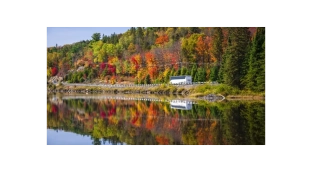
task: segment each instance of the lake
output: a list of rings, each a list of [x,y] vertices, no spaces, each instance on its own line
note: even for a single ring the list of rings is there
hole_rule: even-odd
[[[47,99],[47,144],[50,145],[265,145],[265,101],[230,101],[212,102],[201,100],[190,100],[185,97],[171,96],[170,97],[164,96],[159,97],[150,95],[140,96],[135,96],[104,94],[93,95],[81,94],[48,94]]]

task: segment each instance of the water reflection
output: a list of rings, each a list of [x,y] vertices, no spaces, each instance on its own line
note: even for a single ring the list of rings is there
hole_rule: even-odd
[[[201,101],[195,103],[185,99],[179,100],[174,100],[140,97],[143,100],[135,99],[126,99],[131,97],[117,97],[104,98],[100,96],[84,96],[85,97],[77,96],[65,96],[61,97],[53,96],[48,96],[47,111],[47,125],[48,129],[61,130],[78,134],[87,138],[94,144],[102,144],[105,142],[110,142],[110,144],[265,144],[265,106],[264,102],[233,102],[209,103]],[[48,140],[58,139],[58,136],[51,137],[48,133]],[[66,144],[74,144],[69,142]]]
[[[109,140],[110,139],[106,140],[94,139],[90,136],[86,135],[81,135],[70,132],[67,132],[62,130],[58,130],[48,129],[47,132],[47,138],[48,136],[47,143],[49,145],[65,145],[69,144],[74,145],[102,145],[123,145],[123,143],[115,143]]]
[[[170,107],[173,109],[190,110],[192,109],[192,103],[191,101],[183,100],[173,100],[171,101],[170,102]]]

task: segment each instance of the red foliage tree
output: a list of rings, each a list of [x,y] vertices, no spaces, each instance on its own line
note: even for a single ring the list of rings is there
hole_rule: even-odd
[[[165,63],[171,62],[170,63],[174,68],[175,69],[177,70],[179,67],[179,65],[178,60],[179,62],[177,54],[173,53],[168,53],[166,54]]]
[[[112,65],[102,62],[100,65],[100,73],[102,73],[106,68],[107,72],[106,70],[107,73],[105,74],[110,75],[112,75],[116,73],[116,67]]]
[[[158,68],[157,65],[154,55],[155,54],[150,53],[152,52],[147,52],[145,55],[147,64],[148,66],[147,65],[148,72],[151,77],[151,78],[153,81],[156,77],[158,72],[156,71],[158,71],[157,68]]]
[[[133,65],[134,65],[136,72],[138,70],[139,66],[137,60],[136,61],[135,56],[132,56],[130,59],[130,60],[132,64]]]
[[[52,76],[54,76],[58,73],[58,69],[56,67],[52,67]]]

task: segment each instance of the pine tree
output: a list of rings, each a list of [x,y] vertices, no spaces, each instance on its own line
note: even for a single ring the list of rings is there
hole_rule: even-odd
[[[150,84],[151,82],[149,74],[147,74],[146,78],[145,76],[144,84]]]
[[[225,59],[223,75],[224,82],[229,85],[237,87],[242,89],[243,88],[243,84],[241,83],[242,79],[247,74],[243,68],[245,60],[248,60],[247,56],[247,48],[250,41],[250,33],[247,28],[230,28],[229,31],[230,43],[227,48],[224,57]]]
[[[197,81],[195,82],[205,82],[206,80],[206,73],[204,69],[205,68],[199,68],[197,72],[196,76],[195,76]]]
[[[231,41],[231,37],[229,36],[228,35],[227,42],[227,46],[224,53],[221,58],[221,63],[218,75],[218,82],[220,83],[224,83],[225,81],[224,82],[225,69],[225,65],[226,59],[231,53],[230,49],[232,45]]]
[[[188,68],[187,69],[186,75],[191,75],[191,70],[192,69]]]
[[[197,66],[194,64],[192,68],[191,73],[192,78],[194,78],[196,74],[197,70]]]
[[[185,75],[187,71],[188,70],[184,67],[182,67],[181,74],[181,75]]]
[[[140,27],[138,27],[136,31],[136,44],[140,45],[142,47],[143,46],[143,42],[144,36],[143,29]]]
[[[217,81],[218,78],[219,66],[215,66],[211,68],[210,71],[210,80],[213,81]]]
[[[259,66],[260,66],[258,70],[258,75],[256,79],[257,84],[256,91],[265,91],[265,54],[264,52],[260,54],[260,58],[258,62]],[[265,43],[263,43],[263,49],[265,49]]]
[[[170,74],[170,76],[174,76],[175,70],[176,69],[172,68]]]
[[[264,91],[265,89],[265,28],[258,28],[255,36],[252,43],[252,47],[250,53],[249,64],[249,68],[247,76],[247,89],[253,90],[256,91]]]
[[[217,27],[213,29],[214,31],[213,37],[212,38],[212,42],[211,53],[213,57],[217,59],[218,66],[219,65],[220,65],[222,61],[221,62],[222,58],[223,51],[222,47],[223,37],[222,29],[219,27]]]

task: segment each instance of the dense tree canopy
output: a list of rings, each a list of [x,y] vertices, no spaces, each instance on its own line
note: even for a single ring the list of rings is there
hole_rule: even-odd
[[[141,82],[160,83],[169,81],[169,77],[175,75],[192,75],[193,81],[216,81],[240,88],[255,91],[264,91],[265,83],[265,28],[232,28],[217,27],[213,28],[197,27],[137,27],[133,27],[121,34],[101,35],[101,33],[90,34],[91,40],[82,41],[68,45],[51,47],[47,48],[47,76],[50,77],[55,75],[66,77],[65,81],[73,82],[90,81],[97,79],[109,80],[114,79],[122,81],[127,80],[131,82],[137,80]],[[108,67],[108,70],[101,68],[104,64]]]

